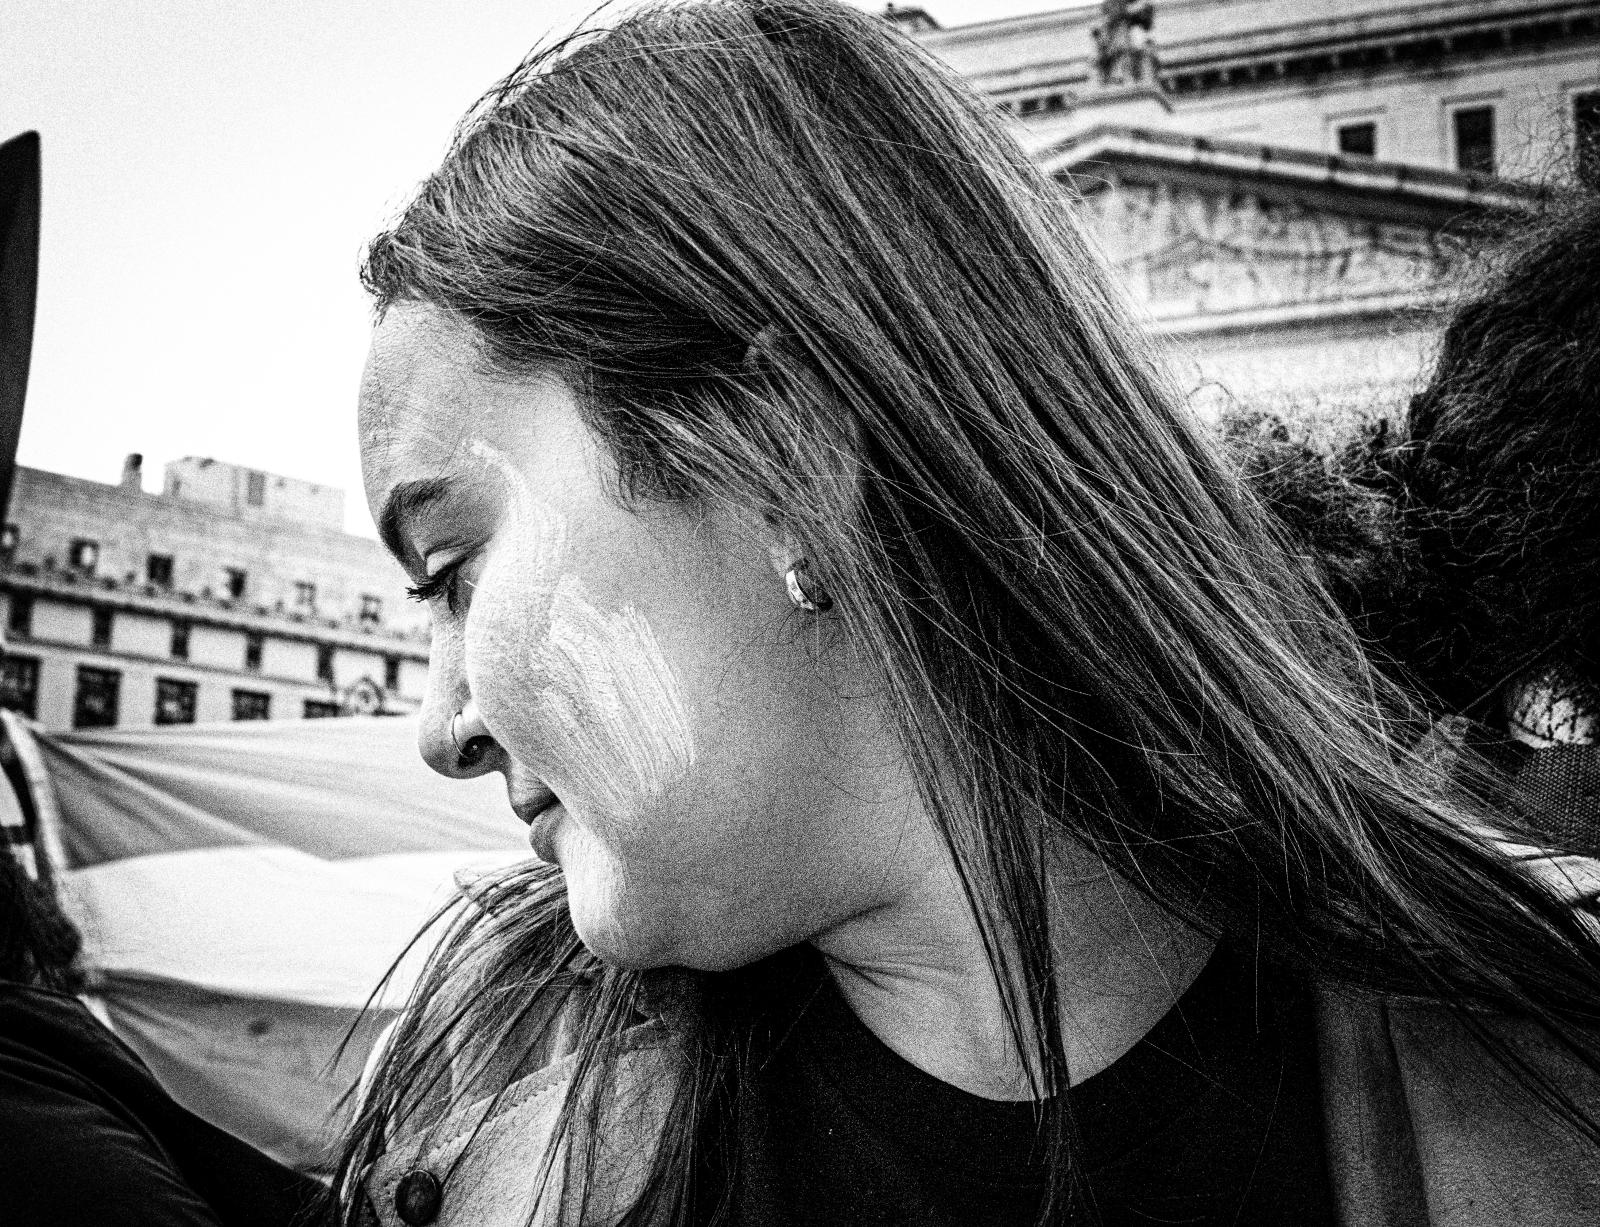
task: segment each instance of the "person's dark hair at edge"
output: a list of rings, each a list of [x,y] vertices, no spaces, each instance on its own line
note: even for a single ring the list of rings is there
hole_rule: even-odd
[[[47,885],[30,879],[10,851],[0,849],[0,979],[72,994],[82,989],[85,977],[79,959],[82,942],[80,933],[60,909]]]
[[[379,306],[425,301],[469,323],[490,366],[514,375],[553,367],[569,380],[619,464],[623,498],[718,501],[769,512],[795,535],[864,655],[882,661],[884,695],[978,913],[1014,1032],[1036,1062],[1051,1186],[1040,1221],[1062,1222],[1074,1200],[1074,1141],[1046,912],[1052,847],[1075,839],[1192,924],[1248,942],[1264,959],[1362,991],[1403,991],[1491,1009],[1536,1019],[1589,1064],[1600,1066],[1600,948],[1576,915],[1499,853],[1402,747],[1416,732],[1320,584],[1185,417],[1072,220],[1070,201],[1030,165],[985,106],[882,20],[821,0],[706,0],[643,8],[596,36],[529,60],[488,97],[398,223],[371,245],[364,276]],[[571,1137],[596,1116],[609,1072],[602,1039],[633,1019],[655,981],[675,982],[673,1017],[687,1072],[631,1224],[711,1217],[729,1177],[715,1162],[732,1131],[739,1071],[764,1030],[760,966],[712,974],[635,973],[599,964],[575,939],[557,872],[539,866],[482,882],[439,948],[375,1073],[346,1141],[337,1184],[355,1221],[357,1180],[393,1130],[453,1085],[448,1062],[510,1046],[565,1001],[582,1016],[581,1072],[563,1118]],[[1592,1137],[1600,1134],[1569,1099],[1501,1045],[1496,1057]],[[594,1146],[574,1145],[564,1160],[569,1188],[585,1188]]]
[[[1249,481],[1320,562],[1357,628],[1443,712],[1479,712],[1504,684],[1528,670],[1557,659],[1591,685],[1600,685],[1600,344],[1600,184],[1552,188],[1536,214],[1510,216],[1485,234],[1488,246],[1445,328],[1428,384],[1393,427],[1386,421],[1329,457],[1241,422],[1233,442]]]

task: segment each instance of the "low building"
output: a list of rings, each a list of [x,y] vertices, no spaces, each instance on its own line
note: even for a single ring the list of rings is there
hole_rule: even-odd
[[[0,579],[5,647],[0,703],[54,728],[110,727],[411,711],[424,697],[430,635],[425,610],[405,600],[403,573],[375,541],[342,531],[343,492],[211,460],[188,457],[168,465],[162,494],[144,492],[139,457],[133,456],[116,486],[19,466],[0,548]]]

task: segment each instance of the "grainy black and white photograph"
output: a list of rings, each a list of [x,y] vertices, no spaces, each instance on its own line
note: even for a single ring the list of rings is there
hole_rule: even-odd
[[[40,1227],[1590,1227],[1600,1224],[1600,0],[231,0],[0,0],[0,1224]]]

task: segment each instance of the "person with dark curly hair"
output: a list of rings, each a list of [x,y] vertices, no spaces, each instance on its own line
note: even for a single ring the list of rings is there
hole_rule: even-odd
[[[1252,483],[1317,558],[1342,605],[1387,662],[1414,683],[1441,721],[1433,737],[1443,750],[1469,743],[1512,775],[1508,807],[1541,841],[1591,851],[1600,848],[1600,191],[1581,189],[1555,195],[1538,215],[1512,222],[1482,257],[1479,274],[1447,322],[1431,376],[1397,430],[1383,423],[1330,459],[1255,418],[1237,418],[1225,432]]]

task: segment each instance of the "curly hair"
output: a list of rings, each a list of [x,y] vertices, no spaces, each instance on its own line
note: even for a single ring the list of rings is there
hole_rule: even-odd
[[[1512,677],[1553,658],[1587,679],[1600,673],[1600,227],[1600,191],[1553,194],[1537,215],[1512,219],[1494,237],[1442,334],[1435,366],[1398,427],[1381,420],[1331,455],[1291,439],[1288,430],[1261,415],[1236,415],[1224,424],[1224,438],[1245,476],[1322,569],[1338,600],[1378,653],[1424,688],[1430,700],[1447,711],[1472,712]]]

